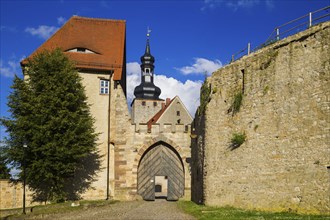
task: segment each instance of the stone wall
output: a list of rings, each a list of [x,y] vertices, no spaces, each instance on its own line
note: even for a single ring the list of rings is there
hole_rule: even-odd
[[[149,100],[143,99],[145,100],[138,99],[134,99],[133,103],[132,104],[132,122],[137,124],[140,123],[146,123],[158,112],[162,109],[162,103],[165,101],[161,100]]]
[[[149,132],[146,124],[131,124],[127,129],[125,134],[126,140],[125,144],[119,145],[115,145],[115,156],[116,160],[115,169],[116,182],[115,189],[115,198],[123,200],[139,199],[141,198],[137,193],[137,171],[139,162],[142,156],[147,150],[150,147],[159,142],[164,142],[172,146],[177,151],[180,156],[184,166],[185,176],[185,198],[190,198],[190,174],[191,170],[190,165],[190,129],[186,132],[184,125],[168,125],[171,129],[160,130],[161,124],[154,124]]]
[[[5,179],[0,179],[0,210],[4,209],[8,209],[21,208],[23,205],[23,188],[22,183],[18,182],[19,183],[10,182],[9,180]],[[27,186],[26,189],[26,207],[35,206],[33,205],[38,205],[41,203],[38,203],[32,202],[32,190],[31,192]]]
[[[94,124],[95,132],[99,134],[98,139],[98,144],[97,149],[101,158],[101,169],[97,172],[97,176],[94,177],[96,181],[92,183],[92,187],[83,194],[84,199],[105,199],[107,195],[106,196],[107,182],[107,160],[108,138],[109,96],[108,94],[100,94],[100,80],[109,80],[110,84],[110,90],[111,98],[115,98],[114,91],[114,82],[110,77],[110,73],[94,72],[80,72],[80,76],[82,77],[82,82],[85,88],[85,93],[88,99],[88,103],[90,104],[90,110],[92,115],[95,120]]]
[[[192,196],[193,200],[197,202],[201,199],[206,205],[221,206],[226,205],[251,209],[278,211],[295,211],[303,213],[329,213],[330,209],[329,195],[330,165],[330,65],[330,22],[326,22],[275,43],[226,66],[218,70],[206,80],[211,89],[209,102],[203,120],[200,115],[195,118],[196,138],[192,142],[193,177]],[[246,134],[246,140],[242,145],[234,149],[230,142],[235,133]],[[238,94],[243,94],[242,104],[238,112],[233,111],[234,96]],[[199,190],[198,185],[204,186]],[[203,130],[205,122],[205,135]]]

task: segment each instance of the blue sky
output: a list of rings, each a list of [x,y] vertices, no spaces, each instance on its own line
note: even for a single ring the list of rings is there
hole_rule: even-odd
[[[250,41],[253,48],[266,40],[275,27],[313,11],[330,5],[330,0],[197,0],[167,1],[163,0],[133,1],[124,0],[120,1],[64,0],[31,1],[23,0],[0,0],[1,47],[0,62],[0,98],[1,116],[9,116],[6,104],[14,74],[22,77],[19,62],[22,58],[28,56],[73,15],[88,17],[126,20],[128,80],[129,102],[133,99],[132,91],[139,82],[139,58],[144,53],[146,38],[147,27],[151,28],[151,52],[156,59],[155,68],[156,79],[154,83],[162,89],[162,98],[179,95],[193,116],[199,101],[199,89],[204,77],[205,71],[209,74],[216,69],[229,62],[232,54],[242,50]],[[5,135],[2,127],[0,134]]]

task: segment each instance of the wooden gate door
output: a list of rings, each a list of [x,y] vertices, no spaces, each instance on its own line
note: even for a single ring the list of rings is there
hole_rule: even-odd
[[[138,194],[142,196],[144,200],[155,200],[155,176],[167,176],[168,180],[167,200],[177,200],[184,195],[184,171],[183,166],[181,160],[177,154],[170,147],[163,143],[157,145],[150,148],[142,157],[139,164],[138,171]]]

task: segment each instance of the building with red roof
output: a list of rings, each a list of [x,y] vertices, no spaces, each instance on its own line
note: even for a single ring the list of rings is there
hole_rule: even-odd
[[[82,81],[90,108],[90,112],[95,119],[95,129],[98,134],[98,150],[101,160],[101,169],[96,172],[95,180],[90,188],[82,194],[82,199],[108,199],[112,198],[126,200],[141,198],[148,200],[153,200],[158,197],[165,197],[169,200],[177,200],[184,195],[187,199],[190,194],[190,135],[190,126],[192,118],[178,96],[164,100],[159,98],[161,91],[154,83],[154,65],[155,59],[151,54],[148,35],[145,53],[141,58],[141,84],[136,86],[134,93],[136,97],[133,102],[131,114],[128,108],[126,94],[126,22],[122,20],[91,18],[73,16],[55,33],[21,63],[23,70],[31,58],[43,51],[59,48],[74,62]]]

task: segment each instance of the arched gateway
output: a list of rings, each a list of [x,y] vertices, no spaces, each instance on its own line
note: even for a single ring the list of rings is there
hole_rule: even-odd
[[[138,168],[138,194],[142,196],[144,200],[155,200],[155,197],[166,197],[167,200],[177,200],[184,195],[184,171],[183,164],[180,157],[176,151],[169,145],[163,142],[159,142],[149,148],[143,155],[140,160]]]
[[[189,150],[190,140],[189,131],[192,119],[188,111],[178,96],[175,96],[172,100],[168,98],[165,100],[159,98],[161,91],[154,83],[154,67],[155,58],[150,54],[149,33],[148,36],[145,52],[141,59],[141,84],[135,87],[134,92],[135,98],[132,103],[132,120],[137,134],[133,146],[137,146],[132,169],[132,173],[137,176],[137,193],[142,196],[144,200],[154,200],[158,197],[166,198],[168,200],[177,200],[184,195],[184,189],[189,190],[190,186],[190,179],[188,168],[185,173],[183,160],[190,156]],[[135,178],[133,185],[134,189],[136,185]],[[181,148],[185,148],[183,152]]]

